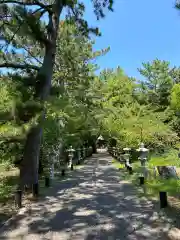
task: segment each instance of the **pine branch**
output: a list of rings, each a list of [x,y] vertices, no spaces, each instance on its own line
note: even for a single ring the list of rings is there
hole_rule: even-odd
[[[18,64],[10,63],[6,62],[8,63],[0,63],[0,68],[7,68],[22,69],[31,69],[39,71],[40,67],[28,64]]]
[[[31,23],[31,19],[28,15],[29,13],[27,14],[26,12],[26,17],[22,20],[20,20],[19,26],[16,27],[18,28],[14,31],[13,36],[9,39],[5,39],[5,37],[1,36],[1,39],[6,41],[6,44],[1,47],[1,51],[4,48],[6,48],[5,52],[10,43],[11,44],[14,39],[14,38],[19,31],[23,25],[27,23],[33,34],[35,35],[36,39],[37,40],[44,44],[44,45],[48,45],[49,43],[49,42],[45,35],[42,31],[37,34],[35,34],[36,32],[34,28],[36,27]],[[33,16],[37,13],[41,13],[40,14],[38,18],[40,18],[46,11],[45,9],[44,11],[41,7],[35,10],[31,13],[31,16]],[[5,27],[5,24],[12,25],[8,22],[4,22],[3,21],[2,28]],[[19,15],[15,16],[18,17],[18,16]]]
[[[5,53],[7,50],[8,46],[13,40],[15,36],[20,29],[23,23],[21,23],[17,28],[12,37],[10,37],[12,38],[8,40],[4,38],[4,41],[5,39],[7,43],[6,43]],[[5,46],[1,46],[3,47],[0,49],[1,51]]]
[[[42,65],[42,62],[30,52],[30,50],[24,46],[23,45],[23,49],[33,58],[40,64]]]
[[[52,4],[48,5],[46,5],[42,3],[37,0],[26,1],[10,0],[0,0],[0,5],[3,4],[17,4],[25,6],[38,6],[44,9],[50,13],[52,13]]]

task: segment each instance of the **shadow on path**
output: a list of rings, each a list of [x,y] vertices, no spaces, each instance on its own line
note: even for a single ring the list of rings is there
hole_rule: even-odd
[[[50,190],[48,195],[38,203],[32,204],[31,209],[27,210],[23,213],[18,215],[12,222],[1,229],[0,235],[0,239],[23,239],[37,239],[68,240],[72,239],[87,240],[97,239],[108,240],[144,240],[159,239],[166,240],[166,235],[169,229],[170,225],[167,219],[160,218],[158,213],[159,211],[158,207],[146,199],[139,199],[137,196],[137,190],[129,183],[120,179],[120,174],[111,164],[111,157],[105,153],[99,153],[90,158],[84,168],[77,170],[68,178],[58,184]]]

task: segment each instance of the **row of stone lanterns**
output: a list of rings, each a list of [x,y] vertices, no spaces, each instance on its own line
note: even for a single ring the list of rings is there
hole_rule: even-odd
[[[141,164],[142,170],[142,176],[140,176],[140,182],[143,184],[145,178],[147,178],[146,164],[148,156],[149,149],[145,148],[144,143],[141,143],[139,148],[135,150],[139,153],[138,161],[139,159]],[[130,155],[130,153],[131,149],[129,148],[125,148],[123,149],[125,153],[124,155],[125,163],[125,164],[130,173],[132,173],[132,167],[129,161]]]
[[[144,143],[141,143],[139,148],[135,150],[139,153],[139,157],[138,159],[140,160],[142,169],[142,176],[140,176],[140,180],[142,183],[147,176],[146,165],[146,164],[148,156],[149,149],[145,148]],[[123,148],[124,153],[123,156],[123,160],[125,164],[125,166],[131,175],[133,170],[131,165],[130,163],[130,159],[131,153],[130,155],[131,149],[132,148],[125,147],[127,148]],[[109,151],[112,156],[121,161],[122,161],[120,152],[118,148],[114,147],[112,148],[110,148]]]
[[[74,166],[73,161],[74,155],[77,150],[77,162],[74,164],[79,164],[88,157],[92,156],[93,151],[92,147],[84,148],[86,147],[80,148],[79,147],[76,151],[71,145],[70,147],[67,151],[68,155],[69,164],[67,164],[63,162],[63,164],[61,167],[61,175],[64,176],[66,171],[68,167],[69,167],[72,171]],[[50,180],[53,180],[54,176],[55,169],[54,168],[55,162],[57,163],[53,157],[51,165],[46,176],[45,177],[45,186],[48,187],[50,186]],[[21,208],[22,206],[22,192],[21,190],[17,190],[15,193],[15,204],[17,208]]]
[[[144,184],[144,180],[148,178],[148,171],[146,168],[146,164],[148,159],[149,149],[147,148],[145,148],[144,143],[141,143],[138,149],[136,149],[136,153],[137,151],[139,154],[138,160],[140,160],[141,166],[142,171],[140,177],[139,175],[140,185],[142,185]],[[130,162],[130,153],[131,149],[129,148],[125,148],[123,149],[124,153],[123,156],[123,160],[125,164],[125,166],[131,175],[132,173],[132,168]],[[167,202],[167,192],[161,191],[159,192],[160,206],[162,208],[163,208],[167,207],[168,203]],[[109,148],[109,152],[112,156],[121,161],[121,157],[119,154],[118,148],[113,147],[115,148]]]
[[[67,148],[68,158],[68,163],[64,162],[62,162],[61,169],[61,175],[64,176],[67,169],[68,168],[72,169],[71,170],[71,172],[74,168],[74,165],[78,165],[87,157],[88,157],[92,155],[92,149],[91,147],[85,148],[86,147],[76,149],[75,151],[71,145],[68,150]],[[78,155],[76,155],[77,157],[76,162],[74,162],[75,152]]]
[[[64,163],[62,169],[62,174],[60,175],[64,176],[65,174],[66,169],[69,168],[72,170],[74,169],[74,164],[77,165],[79,165],[82,161],[86,159],[86,157],[88,157],[92,155],[92,147],[90,147],[84,148],[86,147],[76,149],[75,151],[71,145],[69,149],[67,149],[68,157],[68,164]],[[75,157],[75,152],[77,153],[77,157],[76,162],[73,161],[74,155]]]

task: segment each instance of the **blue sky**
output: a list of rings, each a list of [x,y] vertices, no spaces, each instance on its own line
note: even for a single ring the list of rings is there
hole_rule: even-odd
[[[140,67],[142,62],[151,61],[156,58],[170,61],[172,66],[176,65],[180,67],[180,11],[178,12],[174,7],[175,0],[115,0],[114,13],[108,13],[105,19],[100,20],[100,22],[97,22],[92,11],[90,3],[87,4],[87,8],[86,17],[89,23],[93,25],[98,25],[102,33],[102,37],[96,39],[96,43],[95,48],[100,49],[110,46],[111,50],[108,54],[97,61],[101,68],[121,66],[128,75],[134,77],[141,78],[137,70],[138,67]]]

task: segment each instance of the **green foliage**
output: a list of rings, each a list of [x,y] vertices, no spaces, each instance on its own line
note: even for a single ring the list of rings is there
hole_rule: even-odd
[[[178,112],[180,111],[180,84],[175,84],[173,87],[171,95],[171,105],[174,110]]]
[[[170,150],[162,154],[153,154],[151,157],[150,165],[153,166],[175,166],[179,167],[180,165],[178,155],[178,151],[173,149],[170,149]]]
[[[139,101],[140,86],[133,79],[128,77],[124,73],[120,68],[115,69],[117,70],[103,71],[100,76],[100,80],[101,84],[97,82],[100,93],[101,103],[104,112],[100,119],[102,126],[102,131],[104,135],[108,138],[116,139],[116,140],[121,148],[128,146],[134,148],[138,147],[138,144],[143,141],[149,148],[155,151],[159,151],[162,149],[168,148],[176,144],[178,140],[177,134],[172,130],[170,126],[165,123],[165,118],[162,113],[161,106],[162,105],[158,105],[160,110],[158,112],[154,105],[149,105],[148,101]],[[149,83],[144,82],[147,87]]]
[[[145,90],[144,94],[147,94],[148,102],[156,106],[161,108],[165,107],[169,105],[169,100],[170,94],[174,81],[172,75],[171,77],[171,72],[172,70],[169,65],[170,63],[166,61],[162,61],[157,59],[152,62],[153,63],[147,62],[148,63],[143,63],[143,68],[140,68],[139,71],[140,72],[142,76],[144,76],[146,80],[144,84]],[[175,70],[174,73],[175,75]]]
[[[175,196],[179,193],[180,185],[180,181],[175,179],[161,180],[163,179],[158,178],[157,179],[153,179],[149,181],[147,181],[146,185],[147,185],[146,187],[148,191],[148,194],[152,196],[156,196],[157,197],[160,191],[164,191],[168,193],[169,196]]]
[[[5,201],[6,200],[10,197],[12,196],[12,194],[15,190],[17,186],[18,180],[18,173],[17,169],[13,168],[9,165],[5,164],[0,164],[0,171],[1,175],[0,180],[0,203]],[[8,166],[8,170],[7,168]]]
[[[114,159],[113,159],[112,163],[115,167],[115,168],[119,169],[123,169],[124,168],[124,164],[123,164],[118,161]]]

